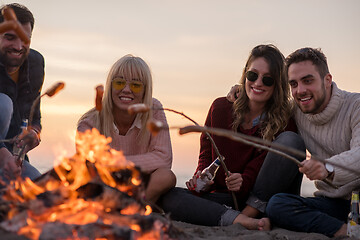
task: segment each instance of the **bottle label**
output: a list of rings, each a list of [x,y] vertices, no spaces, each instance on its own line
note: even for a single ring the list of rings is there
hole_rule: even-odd
[[[199,192],[205,190],[206,184],[207,183],[206,179],[198,178],[197,178],[195,190],[196,192],[201,193]]]
[[[27,128],[28,124],[28,120],[27,119],[23,119],[25,120],[22,120],[21,126],[22,130],[23,128]]]
[[[359,194],[355,193],[353,193],[352,196],[351,202],[359,202]]]
[[[360,225],[357,224],[353,221],[349,221],[347,227],[347,235],[350,237],[360,238]]]

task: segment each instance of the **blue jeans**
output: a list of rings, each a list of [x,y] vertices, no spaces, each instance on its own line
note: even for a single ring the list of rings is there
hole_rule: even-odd
[[[0,93],[0,140],[4,140],[7,134],[12,116],[13,110],[13,105],[12,101],[6,94]],[[22,176],[23,178],[28,177],[32,180],[33,180],[41,175],[39,171],[28,162],[24,160],[23,164],[21,177]],[[0,176],[3,180],[7,181],[8,180],[4,178],[1,168],[0,171]],[[4,145],[0,145],[0,147],[5,147]]]
[[[188,190],[178,188],[174,188],[160,198],[158,203],[163,208],[165,212],[170,212],[172,219],[200,225],[214,226],[223,225],[230,225],[240,212],[228,208],[234,206],[231,193],[206,193],[198,196],[193,194]],[[247,204],[257,209],[261,212],[265,212],[267,202],[275,193],[285,192],[299,194],[302,176],[298,170],[298,166],[291,161],[281,156],[269,152],[266,157],[257,178],[251,194],[248,199],[237,199],[239,207],[242,210]],[[293,132],[283,132],[273,141],[305,152],[305,146],[303,141],[299,135]]]
[[[6,94],[0,93],[0,139],[3,140],[4,140],[8,131],[8,130],[12,116],[13,108],[13,104],[11,99]]]
[[[272,223],[283,228],[295,231],[320,233],[332,237],[341,227],[346,222],[350,207],[350,200],[329,198],[325,197],[311,197],[305,198],[291,194],[279,193],[272,197],[267,205],[266,212]]]

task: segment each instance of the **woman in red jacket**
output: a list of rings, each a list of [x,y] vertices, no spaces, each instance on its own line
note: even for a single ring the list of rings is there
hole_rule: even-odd
[[[202,133],[200,141],[201,146],[198,166],[193,178],[186,182],[187,189],[175,188],[163,197],[160,203],[166,212],[170,212],[173,219],[196,224],[213,226],[240,223],[248,229],[269,230],[270,222],[265,218],[260,218],[265,211],[266,204],[271,196],[279,192],[288,192],[299,194],[302,177],[296,164],[280,156],[224,137],[212,136],[220,152],[225,158],[225,162],[230,173],[228,178],[221,166],[213,181],[208,181],[204,190],[198,194],[193,194],[196,186],[196,182],[201,171],[208,166],[217,158],[216,152],[206,135]],[[240,92],[239,97],[233,104],[224,97],[216,99],[211,106],[205,124],[210,127],[226,129],[280,143],[301,150],[305,152],[305,147],[301,138],[296,134],[297,130],[294,120],[291,118],[292,110],[289,87],[284,70],[284,58],[280,51],[273,45],[259,45],[252,50],[245,66],[240,82]],[[235,193],[241,212],[235,210],[231,191]]]

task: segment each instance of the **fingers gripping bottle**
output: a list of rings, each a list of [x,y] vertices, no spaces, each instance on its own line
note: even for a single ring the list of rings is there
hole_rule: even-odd
[[[347,231],[347,235],[350,237],[354,237],[358,239],[360,239],[360,224],[359,205],[359,191],[353,191],[352,193],[351,204],[351,208],[350,212],[348,216]]]
[[[220,162],[219,158],[216,158],[207,168],[203,169],[203,170],[200,175],[197,179],[195,190],[197,192],[203,191],[206,189],[207,185],[208,182],[213,180],[215,177],[218,170],[220,166]]]

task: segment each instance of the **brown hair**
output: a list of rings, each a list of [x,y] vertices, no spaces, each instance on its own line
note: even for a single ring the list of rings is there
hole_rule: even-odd
[[[322,79],[323,78],[324,78],[327,73],[328,75],[329,71],[326,57],[323,53],[320,48],[316,49],[308,47],[304,48],[302,48],[297,50],[289,55],[286,59],[286,74],[288,71],[289,67],[291,64],[309,60],[310,61],[314,64],[318,71]]]
[[[0,9],[0,23],[3,22],[4,22],[4,18],[1,12],[4,7],[9,7],[13,9],[16,15],[18,21],[22,24],[30,23],[31,27],[31,30],[33,30],[35,21],[33,15],[29,9],[23,5],[16,3],[10,3],[12,4],[7,4],[2,6]]]
[[[259,45],[253,48],[244,67],[240,81],[240,92],[239,97],[233,104],[234,117],[233,130],[237,131],[238,127],[243,123],[245,116],[250,111],[248,103],[249,103],[249,99],[246,93],[245,88],[246,73],[254,60],[260,57],[264,58],[269,65],[271,77],[275,80],[274,87],[274,91],[271,97],[267,102],[265,108],[265,118],[262,119],[260,128],[263,139],[273,140],[276,133],[285,129],[289,118],[291,116],[293,105],[291,101],[289,84],[288,84],[286,75],[284,69],[284,56],[275,46],[271,44]]]

